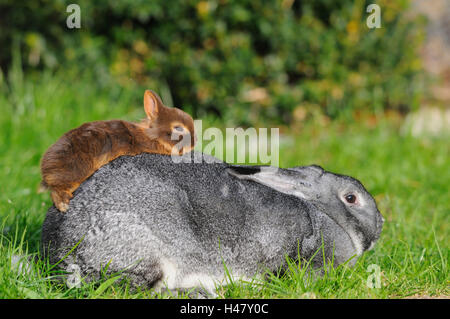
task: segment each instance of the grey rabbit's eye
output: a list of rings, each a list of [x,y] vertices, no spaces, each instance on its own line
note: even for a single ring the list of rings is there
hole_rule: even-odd
[[[347,202],[352,204],[356,202],[356,196],[352,194],[349,194],[345,196],[345,199]]]

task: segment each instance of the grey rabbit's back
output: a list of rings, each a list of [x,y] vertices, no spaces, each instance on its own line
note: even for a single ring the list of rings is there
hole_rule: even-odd
[[[125,270],[134,284],[151,287],[190,288],[201,284],[212,292],[215,282],[224,280],[224,263],[236,277],[249,278],[265,269],[276,271],[284,262],[286,254],[296,259],[298,251],[306,258],[311,257],[320,247],[323,240],[327,245],[325,252],[328,256],[334,249],[339,263],[355,254],[349,237],[345,231],[341,231],[335,222],[309,202],[277,191],[251,181],[237,179],[227,173],[228,164],[220,162],[212,163],[174,163],[168,155],[144,154],[133,157],[121,157],[101,168],[76,191],[67,213],[62,214],[53,207],[49,209],[43,226],[42,237],[43,250],[53,264],[58,262],[78,243],[76,249],[59,264],[64,269],[75,263],[79,268],[82,276],[97,277],[107,264],[110,272]],[[320,251],[316,258],[319,263],[322,258]]]

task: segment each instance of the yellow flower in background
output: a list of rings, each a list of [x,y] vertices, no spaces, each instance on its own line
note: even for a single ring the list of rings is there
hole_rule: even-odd
[[[331,95],[334,99],[338,100],[342,99],[344,95],[344,91],[343,90],[340,86],[336,85],[331,89]]]
[[[210,5],[208,1],[200,1],[197,5],[197,14],[198,12],[199,16],[204,17],[208,15],[210,9]]]
[[[352,20],[347,24],[346,28],[348,35],[348,39],[353,43],[358,41],[359,39],[359,25],[357,21],[353,20]]]
[[[410,65],[413,70],[421,70],[422,66],[422,60],[419,58],[415,58]]]
[[[281,5],[283,9],[291,9],[292,6],[295,0],[282,0]]]
[[[142,55],[146,55],[149,51],[149,49],[146,43],[142,40],[138,40],[133,43],[133,47],[134,51]]]
[[[41,59],[41,57],[45,47],[45,41],[42,37],[42,36],[36,33],[32,32],[31,32],[26,35],[25,39],[25,43],[26,43],[29,49],[28,61],[30,65],[34,66],[38,65]]]
[[[293,112],[292,114],[295,121],[300,122],[304,121],[306,118],[308,114],[308,112],[307,108],[303,105],[298,105],[300,106],[295,107]]]
[[[351,72],[349,75],[346,83],[351,86],[354,87],[358,88],[363,86],[365,81],[365,80],[363,76],[357,72]],[[361,72],[363,72],[362,70]]]
[[[139,59],[135,57],[130,60],[130,68],[133,73],[142,73],[144,70],[144,63]]]
[[[346,29],[349,34],[353,34],[358,33],[359,30],[359,26],[357,22],[352,20],[347,24]]]

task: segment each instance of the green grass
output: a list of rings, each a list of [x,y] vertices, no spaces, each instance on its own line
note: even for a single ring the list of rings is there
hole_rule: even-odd
[[[285,130],[280,151],[280,167],[317,163],[328,170],[357,177],[374,196],[386,221],[380,240],[373,250],[364,254],[353,268],[342,266],[330,270],[323,276],[305,286],[303,267],[289,262],[289,270],[282,276],[271,276],[269,280],[251,285],[239,281],[219,289],[219,296],[227,298],[401,298],[411,296],[449,296],[449,229],[450,201],[448,188],[450,183],[450,148],[447,137],[435,138],[416,138],[400,134],[401,121],[379,116],[375,125],[369,125],[363,121],[338,120],[324,125],[315,120],[298,130]],[[45,260],[32,262],[29,272],[21,272],[11,264],[12,255],[38,254],[41,227],[46,211],[51,204],[48,194],[37,194],[36,190],[40,180],[39,159],[47,147],[66,131],[88,121],[117,118],[136,120],[144,115],[141,105],[142,87],[127,91],[107,84],[102,89],[90,84],[88,77],[75,78],[68,75],[56,75],[44,72],[35,77],[24,77],[17,69],[9,79],[0,80],[0,231],[0,298],[145,298],[156,297],[152,291],[132,290],[126,282],[118,282],[114,276],[106,276],[102,280],[70,289],[66,285],[52,281],[60,272]],[[368,267],[373,264],[379,265],[381,272],[381,288],[369,288],[366,283],[369,276]],[[221,123],[217,120],[208,123]]]

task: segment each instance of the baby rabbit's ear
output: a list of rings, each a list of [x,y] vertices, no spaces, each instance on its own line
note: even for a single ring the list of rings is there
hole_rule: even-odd
[[[144,108],[148,118],[151,122],[157,118],[159,110],[163,105],[161,98],[153,91],[151,90],[146,90],[144,94]]]
[[[305,199],[310,198],[306,194],[291,176],[286,175],[282,173],[283,172],[276,167],[270,166],[233,166],[227,169],[227,171],[229,174],[243,180],[250,180],[269,187],[277,191],[287,194],[296,196]]]

